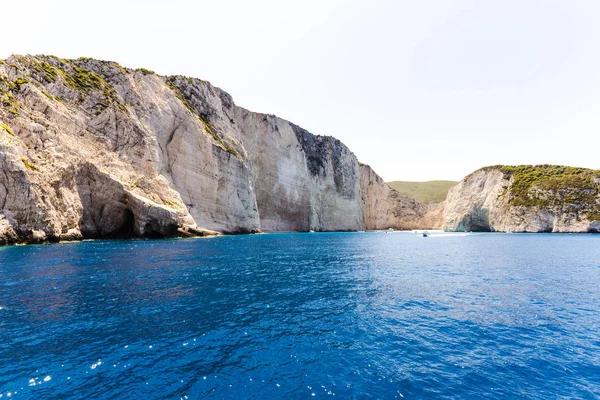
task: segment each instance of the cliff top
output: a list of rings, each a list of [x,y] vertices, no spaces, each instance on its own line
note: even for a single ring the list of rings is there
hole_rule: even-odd
[[[509,182],[500,196],[509,196],[509,205],[516,206],[537,207],[541,209],[548,208],[558,208],[572,211],[585,212],[590,220],[600,220],[600,204],[599,200],[600,186],[600,170],[566,166],[552,165],[521,165],[517,166],[503,165],[483,167],[465,178],[466,180],[476,173],[494,170],[500,171]]]
[[[195,78],[179,75],[168,76],[166,75],[160,75],[151,70],[144,68],[130,68],[124,67],[117,62],[96,59],[88,57],[80,57],[76,59],[68,59],[62,58],[52,55],[20,55],[14,54],[4,60],[0,60],[0,65],[5,64],[14,68],[18,71],[22,69],[15,63],[19,63],[27,67],[36,72],[50,81],[55,81],[57,77],[64,76],[63,72],[70,72],[71,68],[76,70],[72,72],[77,72],[76,68],[88,69],[93,70],[99,69],[103,72],[107,72],[111,69],[115,69],[123,73],[131,73],[138,72],[144,75],[156,75],[164,78],[175,77],[196,81],[212,87],[212,89],[223,90],[210,84],[210,82]]]

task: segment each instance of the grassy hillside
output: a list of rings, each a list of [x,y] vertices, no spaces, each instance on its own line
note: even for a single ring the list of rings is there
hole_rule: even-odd
[[[505,189],[501,196],[509,195],[509,204],[515,206],[536,207],[540,209],[559,209],[565,212],[571,212],[579,214],[587,214],[588,220],[600,220],[600,170],[564,166],[548,165],[532,165],[506,166],[497,166],[485,167],[480,170],[498,169],[508,178],[514,177],[511,185]]]
[[[422,203],[438,203],[445,200],[448,190],[459,182],[454,181],[434,180],[436,181],[418,182],[395,181],[387,183],[390,187],[401,193],[411,197]]]

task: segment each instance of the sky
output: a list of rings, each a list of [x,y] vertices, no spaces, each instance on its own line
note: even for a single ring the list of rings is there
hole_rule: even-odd
[[[13,54],[50,54],[65,58],[90,57],[114,61],[131,68],[143,67],[164,75],[179,74],[205,79],[230,93],[237,105],[258,112],[279,115],[317,134],[334,136],[347,144],[361,162],[368,164],[387,181],[459,180],[482,166],[500,164],[561,164],[600,169],[599,149],[600,117],[600,2],[596,0],[397,0],[345,1],[340,0],[264,1],[105,0],[98,2],[55,0],[23,0],[3,2],[0,59]]]

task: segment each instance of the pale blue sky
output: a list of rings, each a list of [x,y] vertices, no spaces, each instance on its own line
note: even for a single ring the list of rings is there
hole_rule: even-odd
[[[575,165],[599,169],[600,93],[600,2],[595,0],[544,1],[538,0],[469,1],[465,0],[377,1],[306,0],[301,2],[265,1],[105,0],[101,2],[50,0],[21,0],[2,4],[2,39],[0,43],[0,59],[12,54],[52,54],[70,59],[85,56],[117,61],[130,68],[144,67],[162,74],[182,74],[205,79],[231,93],[238,105],[256,111],[274,114],[292,121],[317,134],[336,136],[349,146],[361,161],[369,164],[386,180],[459,179],[481,166],[495,164],[546,163]]]

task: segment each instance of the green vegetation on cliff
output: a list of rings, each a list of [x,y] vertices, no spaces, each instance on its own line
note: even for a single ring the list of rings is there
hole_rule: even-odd
[[[9,126],[5,124],[0,122],[0,128],[4,130],[9,134],[12,136],[14,136],[14,132],[12,130]]]
[[[143,68],[139,68],[135,70],[138,71],[142,73],[144,75],[151,75],[155,74],[155,72],[151,70]]]
[[[420,202],[425,204],[434,203],[438,203],[444,201],[450,188],[456,185],[459,182],[440,180],[434,180],[436,181],[418,182],[396,181],[386,183],[391,187],[391,188]]]
[[[185,93],[178,85],[182,81],[186,82],[191,87],[195,86],[195,81],[191,78],[180,76],[171,76],[166,79],[165,82],[184,106],[194,115],[198,117],[203,124],[206,130],[211,136],[216,141],[221,145],[221,148],[238,158],[238,160],[242,161],[242,159],[238,153],[233,149],[220,137],[216,134],[215,129],[206,116],[199,113],[197,109],[193,107]]]
[[[25,158],[21,158],[21,160],[27,169],[33,171],[39,171],[39,168],[34,164],[27,159]]]
[[[125,114],[130,113],[113,85],[106,80],[104,67],[122,68],[116,63],[97,61],[86,58],[80,58],[76,60],[66,60],[51,56],[15,56],[20,66],[15,65],[15,71],[32,79],[34,83],[47,98],[54,99],[52,95],[41,88],[40,84],[61,81],[67,87],[76,92],[79,103],[84,102],[89,94],[96,92],[101,94],[107,101]],[[18,92],[22,85],[31,82],[20,75],[14,82],[9,82],[9,86]],[[91,70],[95,66],[98,72]]]
[[[479,171],[495,169],[501,171],[507,179],[512,178],[512,182],[500,196],[508,196],[509,205],[514,206],[536,207],[540,209],[552,209],[587,215],[588,220],[600,220],[600,170],[564,166],[548,165],[522,165],[518,166],[495,166],[483,168]]]

